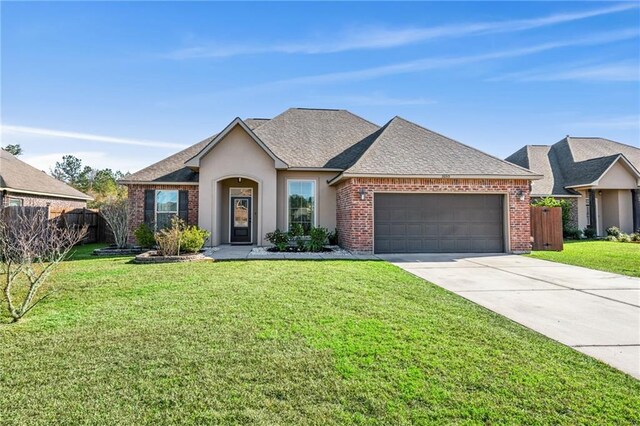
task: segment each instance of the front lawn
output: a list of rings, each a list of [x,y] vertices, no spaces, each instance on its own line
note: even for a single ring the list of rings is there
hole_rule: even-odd
[[[74,261],[65,262],[54,280],[59,291],[36,308],[22,323],[0,326],[0,424],[9,424],[379,424],[480,423],[501,424],[640,424],[640,382],[591,358],[555,342],[384,262],[314,261],[266,261],[144,265],[130,264],[130,258],[91,258],[86,247]]]
[[[636,277],[640,277],[640,244],[634,243],[625,243],[597,240],[591,240],[587,241],[564,241],[564,250],[560,252],[548,251],[538,251],[532,252],[529,256],[541,259],[605,271]]]

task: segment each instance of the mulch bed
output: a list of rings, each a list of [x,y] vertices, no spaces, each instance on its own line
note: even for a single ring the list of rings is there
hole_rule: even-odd
[[[176,256],[167,256],[159,255],[157,251],[152,250],[137,255],[134,259],[134,263],[145,264],[170,263],[192,262],[201,261],[214,261],[209,257],[205,256],[202,252],[196,253],[183,254]]]

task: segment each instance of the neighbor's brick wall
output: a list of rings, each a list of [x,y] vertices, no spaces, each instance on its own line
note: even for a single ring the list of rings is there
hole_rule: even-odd
[[[144,222],[144,204],[145,190],[184,190],[188,191],[188,225],[198,225],[198,185],[142,185],[128,184],[128,198],[130,210],[130,234],[129,239],[131,243],[136,242],[132,232]]]
[[[384,178],[351,178],[337,185],[337,221],[340,243],[346,249],[370,253],[373,249],[373,200],[374,192],[430,192],[473,193],[508,192],[510,247],[511,252],[529,252],[531,248],[529,180],[457,179]],[[526,195],[521,202],[515,194],[519,189]],[[362,187],[366,190],[365,200],[360,200],[359,192]]]
[[[61,198],[55,198],[44,196],[15,193],[8,192],[6,196],[1,197],[3,207],[9,205],[10,199],[21,199],[23,203],[23,206],[36,207],[48,207],[52,210],[58,211],[63,210],[72,210],[78,208],[82,208],[86,207],[86,201]]]

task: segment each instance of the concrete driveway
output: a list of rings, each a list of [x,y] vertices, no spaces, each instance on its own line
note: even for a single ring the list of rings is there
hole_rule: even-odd
[[[640,379],[640,279],[514,255],[473,255],[403,254],[399,255],[379,255],[379,257],[392,263],[415,275],[431,282],[564,344],[607,363],[616,368]]]

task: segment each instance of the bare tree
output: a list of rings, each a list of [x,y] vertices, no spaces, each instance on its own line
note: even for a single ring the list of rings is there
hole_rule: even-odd
[[[7,209],[0,213],[0,277],[2,274],[2,288],[7,308],[15,323],[51,293],[36,299],[38,291],[58,265],[63,261],[73,247],[83,239],[87,231],[87,227],[77,227],[63,226],[58,219],[49,220],[47,209],[39,208],[27,208],[13,207],[11,212]]]
[[[106,203],[100,208],[100,212],[109,226],[114,236],[115,243],[118,248],[126,248],[129,234],[129,208],[127,199],[123,199],[121,200],[113,200]]]

